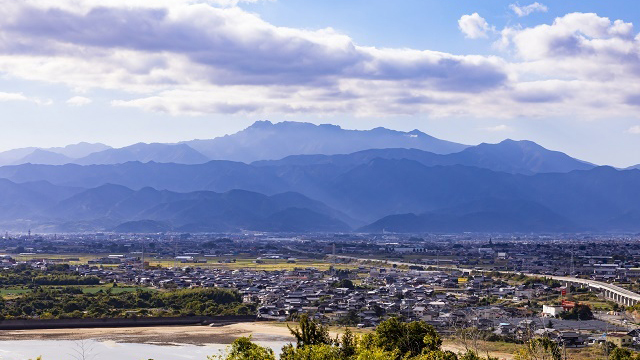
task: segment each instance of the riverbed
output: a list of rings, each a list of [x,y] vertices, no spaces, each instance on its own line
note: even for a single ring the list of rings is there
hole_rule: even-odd
[[[71,360],[75,359],[110,360],[116,359],[121,360],[140,360],[144,359],[165,360],[183,359],[188,360],[207,360],[207,356],[218,355],[225,351],[228,344],[207,344],[203,345],[181,344],[170,345],[166,344],[156,345],[147,343],[143,344],[133,343],[121,343],[109,340],[105,341],[87,339],[89,340],[32,340],[0,341],[0,360],[21,360],[34,359],[41,355],[43,360]],[[287,342],[277,341],[255,341],[261,345],[270,347],[279,355],[280,350]]]
[[[293,340],[286,326],[261,323],[240,323],[215,327],[199,326],[132,327],[122,328],[58,329],[5,331],[0,331],[0,360],[21,360],[34,359],[39,356],[44,360],[71,360],[76,359],[109,360],[113,359],[124,360],[133,360],[152,359],[156,360],[197,359],[206,360],[208,356],[217,355],[224,351],[232,341],[241,336],[251,336],[254,342],[272,348],[277,355],[282,347]]]

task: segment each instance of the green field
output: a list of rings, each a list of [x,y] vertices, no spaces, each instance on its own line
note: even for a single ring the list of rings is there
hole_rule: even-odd
[[[147,259],[149,266],[172,267],[174,266],[183,267],[217,268],[234,270],[239,269],[246,269],[272,271],[277,270],[292,270],[296,268],[315,268],[319,270],[328,270],[333,265],[330,260],[318,259],[296,259],[294,263],[290,263],[285,259],[261,259],[262,263],[256,263],[257,258],[244,255],[233,256],[210,257],[198,256],[194,258],[199,261],[206,261],[206,263],[200,262],[185,262],[176,261],[172,258],[160,259],[153,258],[153,254],[148,254]],[[87,264],[89,260],[108,256],[109,254],[42,254],[18,256],[13,257],[19,261],[25,261],[35,259],[61,259],[78,258],[79,261],[62,262],[74,265],[78,265]],[[360,265],[356,261],[348,264],[338,263],[334,268],[341,269],[354,269]],[[108,267],[116,267],[119,265],[107,264],[97,266]],[[223,261],[234,259],[237,261],[226,263]]]
[[[18,289],[20,288],[15,289],[11,288],[7,289],[3,288],[0,288],[0,295],[4,297],[5,296],[12,296],[19,295],[32,291],[31,289]]]
[[[333,265],[331,262],[320,259],[298,259],[293,263],[288,263],[286,259],[265,259],[259,260],[263,263],[256,263],[257,258],[250,258],[234,257],[235,262],[217,262],[220,260],[232,259],[228,257],[212,257],[206,259],[208,263],[188,263],[176,262],[172,259],[149,259],[149,266],[173,267],[175,265],[179,267],[191,267],[212,268],[231,269],[229,270],[244,269],[272,271],[277,270],[292,270],[296,268],[315,268],[319,270],[327,270]],[[352,269],[358,267],[358,263],[354,262],[350,264],[336,264],[335,268],[340,269]]]
[[[13,258],[18,261],[26,261],[34,259],[61,259],[61,260],[73,258],[78,258],[80,261],[76,261],[62,262],[74,265],[78,265],[87,264],[88,261],[94,259],[107,256],[110,254],[36,254],[32,255],[12,255]]]

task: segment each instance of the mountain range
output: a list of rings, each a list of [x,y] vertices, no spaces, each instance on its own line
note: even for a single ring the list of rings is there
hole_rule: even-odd
[[[595,165],[543,147],[531,141],[506,140],[499,143],[469,146],[447,142],[416,131],[406,133],[383,129],[364,131],[344,130],[332,125],[259,122],[237,134],[215,139],[172,144],[137,144],[117,150],[93,143],[67,148],[12,151],[24,158],[48,159],[50,164],[21,164],[0,166],[0,228],[25,230],[31,228],[47,231],[111,231],[134,232],[185,231],[225,232],[229,231],[322,232],[455,232],[468,231],[493,232],[637,232],[640,227],[640,169],[621,170]],[[72,163],[60,164],[79,154]],[[103,149],[86,154],[93,148]]]
[[[135,191],[124,186],[108,184],[92,189],[82,189],[56,186],[46,183],[28,183],[18,184],[5,180],[0,180],[0,206],[4,207],[0,215],[0,221],[7,223],[15,222],[58,231],[82,231],[99,229],[130,232],[165,231],[193,231],[224,232],[245,230],[290,232],[297,231],[348,231],[351,227],[341,220],[352,221],[349,217],[323,204],[296,193],[289,192],[268,196],[244,190],[233,190],[223,193],[204,191],[185,193],[156,190],[148,187]]]
[[[439,154],[446,154],[461,151],[468,146],[435,138],[417,130],[404,132],[380,128],[369,130],[347,130],[334,125],[316,125],[308,123],[288,122],[272,123],[268,121],[258,121],[251,126],[237,133],[212,139],[187,141],[177,144],[140,143],[116,149],[102,144],[81,143],[61,148],[24,148],[0,152],[0,165],[39,164],[58,165],[72,163],[84,165],[99,164],[116,164],[131,161],[193,164],[202,163],[212,160],[228,160],[248,163],[260,160],[277,160],[289,155],[312,154],[340,154],[375,148],[415,148]]]

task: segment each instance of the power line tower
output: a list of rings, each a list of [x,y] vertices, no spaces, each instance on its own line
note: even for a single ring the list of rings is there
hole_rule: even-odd
[[[574,255],[573,250],[572,248],[571,255],[571,261],[570,276],[573,277],[574,277],[575,272],[574,263]]]

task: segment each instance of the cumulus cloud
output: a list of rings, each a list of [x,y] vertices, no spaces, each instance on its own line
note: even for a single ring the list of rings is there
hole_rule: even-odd
[[[90,98],[79,96],[75,96],[70,98],[65,102],[69,105],[78,107],[87,105],[93,102]]]
[[[590,14],[568,14],[551,23],[530,27],[509,27],[500,31],[500,45],[517,60],[508,61],[499,56],[457,55],[433,50],[381,48],[357,44],[348,36],[330,28],[313,30],[276,26],[233,5],[236,1],[160,0],[21,0],[0,0],[0,72],[20,79],[65,84],[76,93],[96,88],[117,90],[114,94],[127,93],[112,100],[111,105],[179,115],[230,114],[348,114],[359,116],[426,114],[433,117],[464,116],[500,118],[556,116],[596,117],[601,116],[638,116],[634,95],[640,94],[640,75],[639,46],[631,23]],[[469,37],[488,36],[496,31],[475,12],[460,19],[460,29]],[[83,105],[87,100],[69,99],[69,105]]]
[[[534,12],[547,12],[548,10],[547,6],[537,2],[532,3],[532,4],[524,6],[520,6],[518,3],[512,4],[509,7],[517,16],[522,17],[527,16]]]
[[[486,38],[488,33],[491,29],[489,25],[486,20],[477,13],[474,13],[470,15],[464,15],[458,20],[458,24],[460,29],[467,38],[475,39],[480,38]]]
[[[618,20],[612,21],[605,17],[601,17],[593,13],[572,13],[555,19],[552,25],[544,24],[529,28],[519,29],[511,29],[503,32],[503,43],[513,45],[520,56],[528,60],[536,60],[565,57],[593,57],[604,56],[610,60],[616,58],[620,59],[630,56],[637,57],[637,38],[634,37],[633,24]]]
[[[276,27],[238,8],[221,9],[199,4],[168,9],[126,8],[98,8],[82,13],[58,9],[26,8],[19,11],[4,26],[6,32],[28,39],[22,48],[13,50],[20,55],[40,54],[39,44],[43,40],[53,44],[45,51],[61,57],[75,56],[77,50],[90,57],[109,56],[135,75],[145,75],[150,83],[178,81],[189,67],[198,72],[197,77],[216,85],[271,85],[276,84],[307,85],[332,83],[341,78],[426,81],[431,87],[447,89],[468,89],[467,83],[460,86],[455,82],[476,79],[478,88],[498,86],[505,78],[497,60],[491,58],[456,56],[439,52],[398,49],[380,49],[357,46],[346,36],[329,29],[310,31]],[[128,60],[118,54],[127,51],[150,53],[152,57],[131,56]],[[147,75],[164,75],[156,80]]]
[[[220,7],[201,2],[181,0],[169,1],[115,0],[107,6],[97,0],[21,1],[0,0],[3,21],[0,25],[0,70],[25,79],[63,83],[77,90],[84,90],[96,87],[121,90],[144,95],[137,99],[112,102],[118,106],[136,106],[174,113],[194,113],[253,111],[275,109],[285,112],[309,111],[332,112],[341,109],[352,112],[368,112],[360,107],[376,98],[391,104],[383,113],[399,111],[392,103],[410,89],[424,96],[446,97],[448,93],[477,93],[502,87],[510,77],[501,58],[488,56],[462,56],[428,50],[379,48],[356,45],[351,38],[332,29],[305,30],[275,26],[237,7]],[[416,111],[425,104],[416,104],[401,111]],[[247,99],[247,93],[256,94],[257,98]],[[159,99],[163,99],[161,105],[151,105]],[[301,99],[298,94],[307,94],[307,98]],[[194,96],[182,96],[191,91]]]

